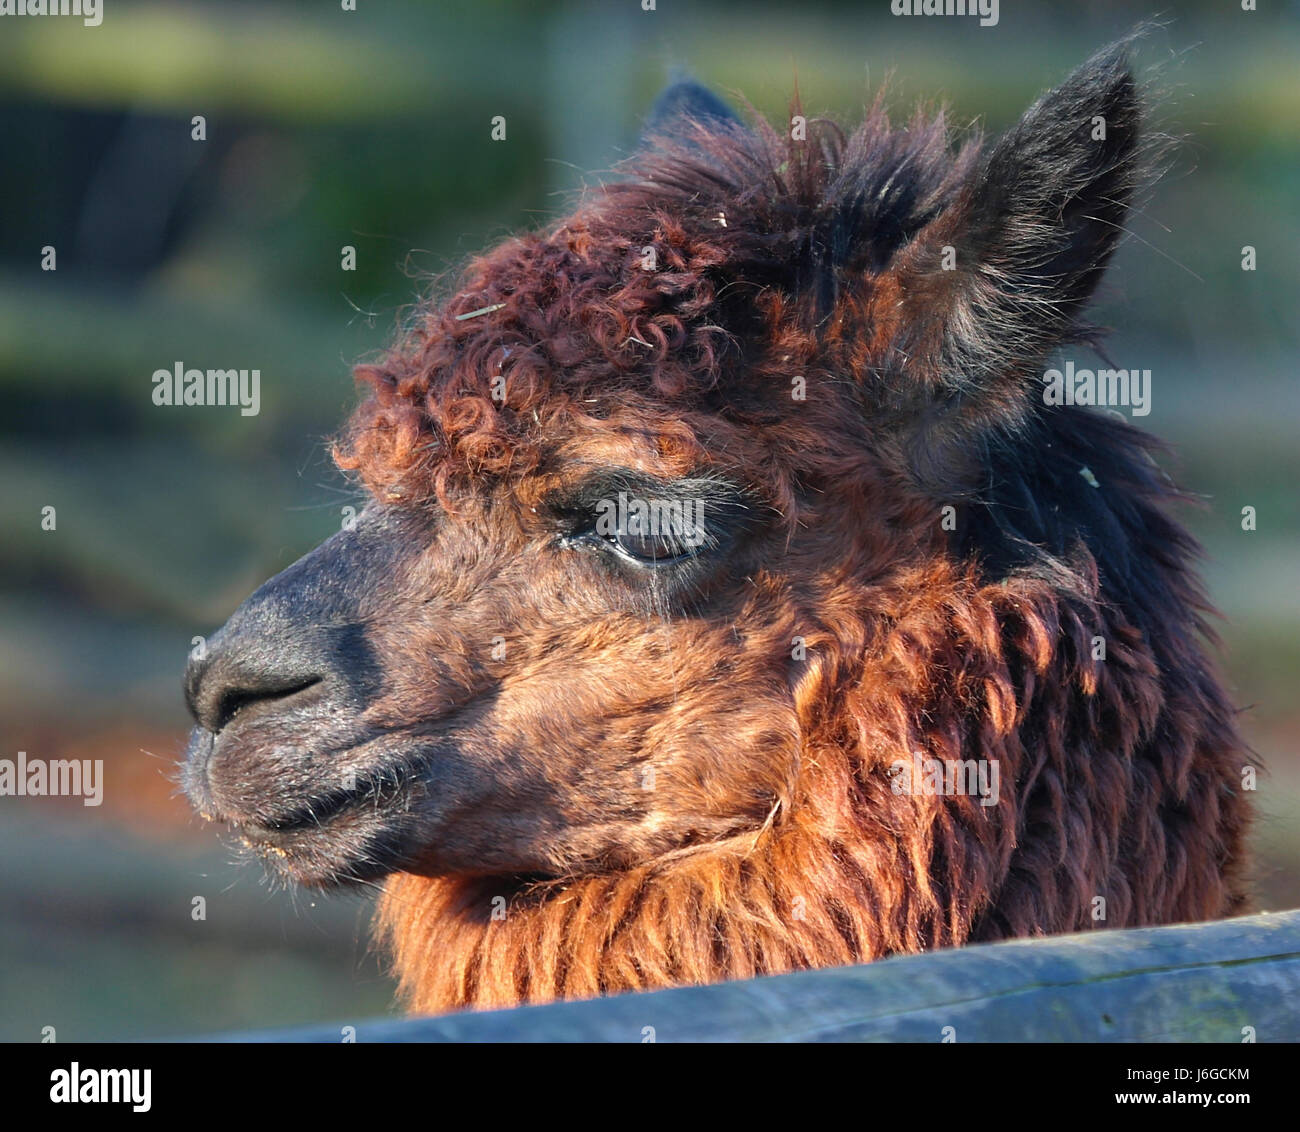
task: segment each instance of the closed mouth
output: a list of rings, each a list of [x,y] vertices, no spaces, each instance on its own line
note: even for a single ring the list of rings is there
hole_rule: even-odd
[[[235,771],[239,792],[224,799],[210,777],[210,758],[218,744],[230,741],[198,728],[192,736],[185,772],[186,789],[204,819],[225,824],[233,837],[297,882],[324,888],[351,881],[376,879],[398,869],[414,847],[418,833],[412,812],[422,763],[415,761],[370,766],[339,783],[317,782],[314,790],[297,795],[276,790],[274,778],[269,776],[260,790]],[[360,757],[354,733],[329,751],[337,758]],[[314,751],[323,756],[325,747]]]
[[[363,784],[354,792],[331,793],[280,817],[256,820],[231,820],[231,830],[247,848],[272,864],[294,882],[324,889],[377,880],[401,867],[410,848],[408,833],[400,822],[393,823],[383,811],[368,805],[376,796],[373,785]]]
[[[208,766],[219,743],[229,743],[218,733],[196,728],[192,733],[187,751],[182,781],[195,807],[205,820],[227,823],[238,833],[249,838],[291,837],[305,832],[322,831],[328,823],[351,809],[373,802],[377,809],[390,810],[395,797],[400,798],[404,779],[396,769],[374,768],[364,775],[357,775],[349,784],[332,787],[320,783],[320,793],[304,797],[301,801],[285,798],[287,805],[281,812],[267,814],[254,804],[228,807],[217,801]],[[351,744],[343,744],[337,753],[342,754]]]
[[[376,779],[360,780],[354,789],[332,791],[303,804],[285,815],[262,819],[228,819],[243,836],[274,838],[278,836],[289,837],[306,832],[323,831],[327,823],[338,816],[367,802],[377,800],[381,783]]]

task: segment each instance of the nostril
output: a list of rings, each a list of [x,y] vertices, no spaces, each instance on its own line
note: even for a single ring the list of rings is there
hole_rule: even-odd
[[[253,704],[263,704],[287,699],[319,683],[321,678],[316,676],[285,686],[265,687],[232,687],[224,690],[216,702],[216,708],[210,728],[214,733],[222,730],[240,713]]]
[[[291,614],[273,601],[247,602],[187,663],[184,679],[184,695],[189,711],[200,729],[215,734],[248,715],[294,710],[308,700],[314,702],[346,683],[350,659],[355,650],[347,647],[347,636],[331,626],[297,626],[290,624]]]

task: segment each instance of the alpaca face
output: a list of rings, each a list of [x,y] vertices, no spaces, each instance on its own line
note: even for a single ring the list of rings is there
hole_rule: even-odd
[[[761,825],[789,794],[798,764],[800,729],[793,696],[804,665],[790,577],[808,573],[782,539],[774,542],[768,510],[736,473],[683,468],[632,445],[583,451],[577,437],[552,447],[553,473],[531,476],[507,490],[463,496],[456,510],[373,505],[342,531],[253,594],[187,672],[187,696],[198,724],[187,752],[186,787],[201,813],[230,823],[246,844],[296,881],[319,884],[378,876],[397,869],[429,874],[526,874],[548,876],[625,866]]]

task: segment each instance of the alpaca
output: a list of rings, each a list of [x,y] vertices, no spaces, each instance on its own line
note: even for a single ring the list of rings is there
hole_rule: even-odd
[[[891,127],[879,100],[852,134],[815,120],[802,132],[737,121],[718,99],[690,85],[674,89],[620,178],[587,192],[571,216],[470,261],[449,298],[422,303],[394,346],[356,372],[367,393],[334,452],[372,497],[357,520],[255,592],[186,671],[186,697],[196,721],[183,773],[190,798],[287,878],[313,886],[386,880],[376,919],[410,1009],[427,1013],[739,978],[1011,937],[1206,919],[1245,910],[1246,751],[1215,669],[1194,540],[1165,512],[1182,496],[1154,462],[1155,442],[1121,418],[1043,396],[1051,352],[1096,338],[1083,316],[1150,165],[1142,95],[1122,45],[1095,56],[995,142],[952,146],[942,116]]]

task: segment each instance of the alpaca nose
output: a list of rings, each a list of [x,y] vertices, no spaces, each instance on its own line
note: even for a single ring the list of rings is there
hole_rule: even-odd
[[[262,639],[240,641],[240,634],[223,631],[206,650],[206,656],[192,657],[187,666],[184,681],[186,703],[197,724],[208,732],[219,733],[239,713],[257,704],[286,700],[324,680],[323,664],[307,650],[276,648],[273,641]]]
[[[223,627],[188,661],[184,677],[185,703],[200,727],[215,734],[227,726],[236,715],[276,702],[286,705],[296,694],[325,681],[332,687],[340,682],[333,677],[341,667],[340,628],[320,623],[338,617],[339,609],[317,609],[312,597],[322,589],[318,575],[302,568],[308,557],[264,585],[235,611]]]
[[[223,627],[187,664],[184,679],[185,700],[199,727],[217,734],[237,715],[275,702],[287,707],[294,696],[320,684],[319,696],[337,711],[357,707],[374,693],[380,674],[359,613],[361,598],[378,590],[393,573],[411,538],[399,520],[378,509],[359,515],[354,526],[341,531],[264,584],[238,608]]]

